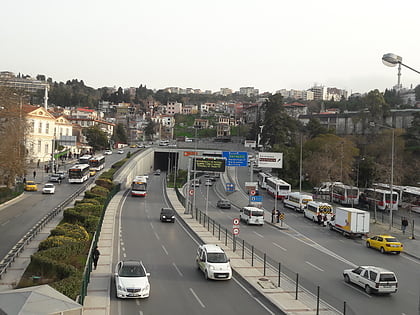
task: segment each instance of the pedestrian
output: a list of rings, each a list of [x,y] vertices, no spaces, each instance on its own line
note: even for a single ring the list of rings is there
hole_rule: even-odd
[[[278,224],[280,221],[280,211],[278,210],[276,210],[277,222]]]
[[[318,224],[321,225],[322,221],[322,215],[319,213],[317,216]]]
[[[272,212],[271,219],[271,223],[274,223],[274,219],[276,214],[276,209],[273,209]]]
[[[33,174],[34,180],[36,177],[36,171],[34,169]]]
[[[406,230],[406,229],[408,225],[408,221],[406,217],[402,217],[401,228],[404,235]]]
[[[324,227],[328,225],[327,224],[328,219],[326,214],[324,214],[323,219],[323,225]]]
[[[40,159],[38,159],[37,164],[37,168],[39,168],[40,164]]]
[[[26,177],[23,177],[23,184],[26,184]]]
[[[100,253],[97,246],[96,245],[93,251],[92,256],[93,260],[94,268],[96,271],[98,261],[99,259]]]

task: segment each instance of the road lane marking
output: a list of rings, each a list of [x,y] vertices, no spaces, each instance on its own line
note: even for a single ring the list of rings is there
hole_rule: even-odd
[[[176,265],[177,264],[173,263],[172,264],[180,276],[183,277],[183,274],[180,270]]]
[[[314,268],[322,272],[324,272],[324,270],[311,263],[307,261],[305,261],[305,262]]]
[[[255,234],[262,238],[263,238],[265,237],[261,234],[257,232],[253,231]]]
[[[165,245],[161,245],[162,248],[166,254],[167,255],[169,255],[168,252],[164,246]]]
[[[151,228],[154,229],[154,226],[152,222],[150,222]]]
[[[10,222],[10,220],[9,220],[5,221],[5,222],[0,225],[3,226],[4,226]]]
[[[272,242],[273,245],[283,250],[283,251],[287,251],[287,249],[274,242]]]
[[[157,240],[160,240],[160,238],[158,234],[154,231],[155,237],[156,235]]]
[[[203,308],[205,308],[205,306],[201,300],[199,298],[192,288],[189,288],[189,289],[198,302],[201,306]]]
[[[372,298],[372,296],[368,294],[364,291],[361,290],[360,287],[357,287],[351,283],[345,283],[345,285],[349,287],[370,298]]]

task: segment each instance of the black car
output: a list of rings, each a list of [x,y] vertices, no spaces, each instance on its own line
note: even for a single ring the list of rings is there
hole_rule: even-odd
[[[229,200],[221,199],[222,200],[218,200],[217,205],[218,208],[230,209],[231,208],[231,204]]]
[[[169,208],[162,208],[161,210],[160,217],[160,221],[165,222],[170,222],[174,223],[175,221],[175,212],[173,209]]]

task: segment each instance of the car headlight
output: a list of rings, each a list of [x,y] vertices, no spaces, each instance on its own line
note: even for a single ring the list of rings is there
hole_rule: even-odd
[[[165,215],[161,215],[163,216],[161,217],[165,219],[167,217]]]
[[[215,267],[212,265],[210,265],[209,268],[211,270],[215,270]]]

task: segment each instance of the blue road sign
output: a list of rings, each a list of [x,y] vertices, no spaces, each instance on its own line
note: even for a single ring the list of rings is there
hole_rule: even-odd
[[[235,190],[235,184],[233,183],[226,183],[226,191],[229,192],[234,192]]]
[[[263,196],[250,196],[250,202],[262,202],[263,200]]]
[[[226,158],[226,166],[235,166],[233,167],[239,166],[243,166],[247,167],[248,165],[248,152],[240,152],[226,151],[222,151],[222,156]]]

